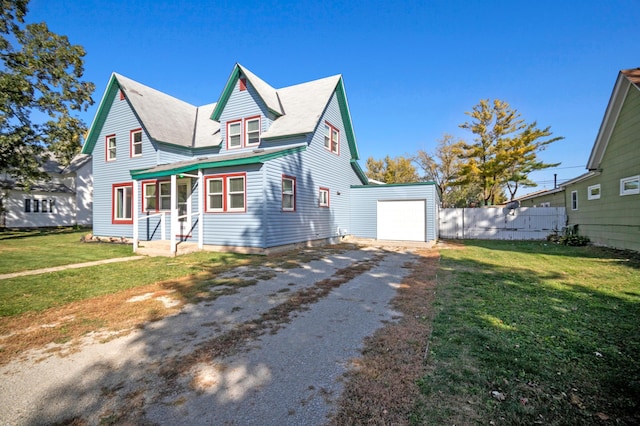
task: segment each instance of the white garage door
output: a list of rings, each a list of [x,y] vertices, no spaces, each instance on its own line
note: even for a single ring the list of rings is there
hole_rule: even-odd
[[[405,200],[401,201],[378,201],[377,206],[377,239],[384,240],[415,241],[426,241],[425,200]]]

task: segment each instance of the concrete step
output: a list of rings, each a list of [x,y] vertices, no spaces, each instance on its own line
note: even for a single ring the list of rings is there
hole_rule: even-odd
[[[171,252],[171,246],[169,241],[139,241],[136,253],[140,255],[144,255],[153,257],[158,256],[163,256],[170,257],[174,256]],[[177,245],[177,250],[175,255],[181,255],[199,251],[197,243],[179,242]]]

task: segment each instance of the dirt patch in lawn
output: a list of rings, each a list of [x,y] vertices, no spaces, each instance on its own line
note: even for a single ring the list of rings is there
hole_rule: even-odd
[[[348,373],[344,392],[339,402],[338,412],[331,420],[331,425],[358,425],[365,424],[388,425],[401,425],[409,423],[411,413],[420,400],[421,394],[417,384],[418,380],[424,376],[426,369],[425,360],[431,327],[436,286],[436,273],[439,261],[439,251],[431,249],[417,252],[420,257],[418,262],[414,264],[412,273],[405,279],[392,303],[393,307],[404,314],[399,322],[388,324],[366,340],[362,358],[353,361],[355,368]]]

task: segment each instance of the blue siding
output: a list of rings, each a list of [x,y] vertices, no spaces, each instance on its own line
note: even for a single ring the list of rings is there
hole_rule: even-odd
[[[350,218],[351,234],[358,237],[377,239],[377,201],[406,200],[425,200],[426,216],[426,235],[427,241],[437,240],[438,234],[437,228],[439,209],[439,199],[435,184],[410,184],[406,185],[379,185],[359,186],[351,188],[351,207]]]
[[[226,140],[227,122],[250,117],[261,116],[261,133],[265,132],[272,122],[273,114],[268,111],[268,109],[252,85],[247,80],[247,90],[240,91],[237,82],[220,118],[220,128],[222,141],[220,153],[227,153],[227,144]],[[249,148],[243,148],[233,149],[232,152],[239,152],[257,148],[252,146]],[[244,138],[244,124],[242,134]]]
[[[112,184],[132,182],[130,174],[130,169],[140,169],[156,165],[157,159],[157,151],[143,130],[142,146],[142,157],[130,158],[130,131],[142,127],[126,100],[120,100],[117,92],[111,101],[111,105],[109,113],[98,137],[97,142],[92,153],[94,184],[93,194],[94,198],[93,221],[93,231],[95,235],[104,236],[132,237],[132,226],[120,224],[115,225],[111,223],[112,211]],[[105,141],[106,135],[116,134],[116,161],[106,162],[105,147]]]
[[[334,93],[320,121],[316,130],[310,139],[309,145],[306,151],[271,161],[266,164],[266,234],[266,246],[270,247],[338,236],[341,230],[349,233],[350,184],[359,181],[350,164],[351,157],[337,100]],[[281,179],[283,174],[296,177],[296,212],[282,212]],[[339,156],[324,148],[324,124],[326,120],[340,131],[340,143]],[[319,207],[319,187],[329,188],[330,194],[330,208]]]

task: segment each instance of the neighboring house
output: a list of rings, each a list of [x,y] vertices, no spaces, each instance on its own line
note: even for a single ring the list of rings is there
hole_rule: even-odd
[[[0,225],[10,228],[41,227],[66,226],[77,225],[90,226],[92,221],[91,190],[91,160],[89,155],[78,154],[68,166],[64,167],[54,159],[49,159],[43,164],[42,169],[49,176],[49,180],[37,182],[27,188],[19,184],[10,176],[5,174],[0,176],[0,187],[3,212]]]
[[[171,240],[171,251],[175,253],[177,241],[190,241],[205,245],[261,252],[274,247],[318,240],[334,240],[350,233],[352,200],[352,186],[367,185],[368,181],[357,162],[359,156],[342,78],[338,75],[279,89],[275,89],[242,66],[236,64],[217,102],[199,107],[194,106],[117,74],[112,75],[82,150],[93,157],[94,194],[93,231],[96,236],[132,237],[135,251],[139,240]]]
[[[620,71],[617,79],[587,165],[587,173],[563,184],[569,225],[578,225],[579,233],[589,237],[593,243],[623,249],[640,250],[640,68]]]
[[[564,187],[559,187],[554,189],[537,191],[514,199],[520,203],[520,207],[565,207],[565,202]]]

